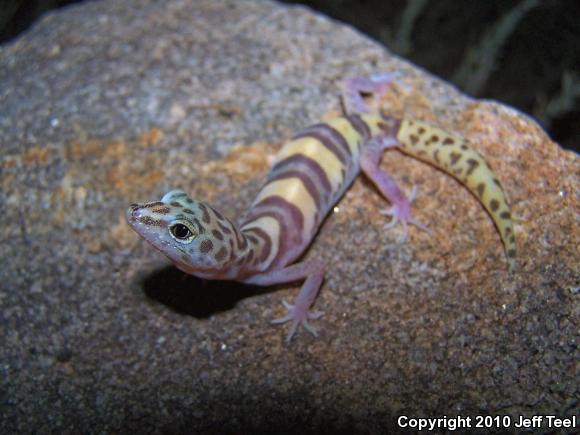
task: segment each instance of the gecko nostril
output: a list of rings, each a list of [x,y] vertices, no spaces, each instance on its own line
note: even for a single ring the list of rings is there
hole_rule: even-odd
[[[136,221],[140,218],[142,213],[140,213],[141,207],[137,204],[131,204],[127,209],[125,213],[125,214],[127,221],[131,222],[132,223]]]

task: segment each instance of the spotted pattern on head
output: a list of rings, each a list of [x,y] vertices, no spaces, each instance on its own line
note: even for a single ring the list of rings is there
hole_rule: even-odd
[[[199,249],[201,253],[206,254],[212,250],[213,248],[213,243],[210,239],[206,239],[201,242],[200,247]]]
[[[226,258],[228,253],[227,249],[223,246],[219,249],[215,255],[215,259],[218,261],[222,261]]]
[[[161,207],[153,209],[152,208],[153,213],[160,215],[170,214],[171,209],[168,207],[163,206],[165,207]]]
[[[152,227],[163,227],[166,225],[166,221],[162,219],[154,219],[153,217],[149,216],[143,216],[138,219],[141,224]]]
[[[212,229],[214,230],[211,230],[212,236],[216,239],[222,241],[224,238],[223,233],[220,231],[216,229]]]
[[[230,262],[237,258],[246,256],[249,251],[247,240],[234,224],[208,205],[189,198],[182,191],[176,190],[167,193],[162,200],[141,205],[133,204],[128,211],[127,218],[132,227],[143,237],[173,260],[180,268],[195,271],[213,270],[217,277],[231,269]]]
[[[211,218],[208,209],[203,203],[199,203],[198,206],[202,213],[202,221],[207,224],[210,224],[211,222]]]

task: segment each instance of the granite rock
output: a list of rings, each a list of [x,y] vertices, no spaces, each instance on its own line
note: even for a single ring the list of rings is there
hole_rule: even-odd
[[[263,1],[189,0],[89,1],[48,15],[15,42],[0,47],[0,203],[2,207],[0,285],[1,433],[252,432],[339,432],[376,433],[397,429],[397,416],[518,415],[552,414],[564,417],[578,413],[578,339],[580,268],[578,213],[579,157],[558,147],[529,117],[494,102],[472,100],[447,84],[390,53],[352,29],[304,9]],[[394,151],[386,154],[382,165],[407,190],[419,186],[414,216],[432,229],[432,237],[412,228],[406,244],[397,243],[401,228],[383,231],[385,203],[367,181],[359,178],[326,221],[306,257],[322,259],[330,266],[316,307],[327,314],[315,323],[321,333],[317,339],[301,331],[289,346],[284,341],[286,329],[268,323],[283,312],[279,301],[295,296],[297,286],[260,289],[227,282],[207,282],[182,274],[131,232],[122,215],[130,202],[158,199],[168,189],[180,187],[234,218],[244,211],[260,187],[276,150],[299,128],[340,112],[336,82],[347,76],[398,71],[403,85],[390,88],[381,107],[393,115],[424,120],[470,139],[497,173],[511,203],[519,252],[517,275],[508,277],[500,240],[492,222],[473,196],[455,180],[433,168]]]

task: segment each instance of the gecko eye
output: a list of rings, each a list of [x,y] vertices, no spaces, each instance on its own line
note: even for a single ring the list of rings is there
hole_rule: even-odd
[[[189,243],[197,236],[197,232],[194,228],[189,222],[185,221],[176,221],[169,226],[169,231],[172,237],[177,241],[181,243]]]

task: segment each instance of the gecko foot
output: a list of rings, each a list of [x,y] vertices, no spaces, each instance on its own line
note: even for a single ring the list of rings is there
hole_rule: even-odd
[[[374,101],[378,101],[385,94],[387,90],[393,83],[405,89],[409,89],[409,86],[404,83],[399,79],[400,73],[389,73],[375,74],[369,78],[365,77],[353,77],[342,80],[341,84],[343,103],[347,114],[356,113],[366,113],[371,111],[364,100],[361,94],[371,94]]]
[[[272,320],[271,323],[276,324],[280,324],[291,320],[291,326],[285,342],[290,342],[299,325],[303,326],[306,330],[315,336],[317,336],[317,330],[308,323],[308,320],[314,320],[319,318],[325,313],[321,311],[311,312],[298,306],[289,304],[284,300],[282,303],[288,312],[284,317]]]
[[[403,233],[398,243],[402,243],[406,240],[408,233],[408,225],[411,224],[431,235],[432,233],[427,226],[423,224],[411,217],[411,205],[416,198],[417,186],[414,184],[409,199],[405,198],[396,203],[389,209],[380,211],[381,215],[391,216],[392,218],[390,222],[384,225],[383,229],[388,229],[394,227],[399,221],[403,227]]]

